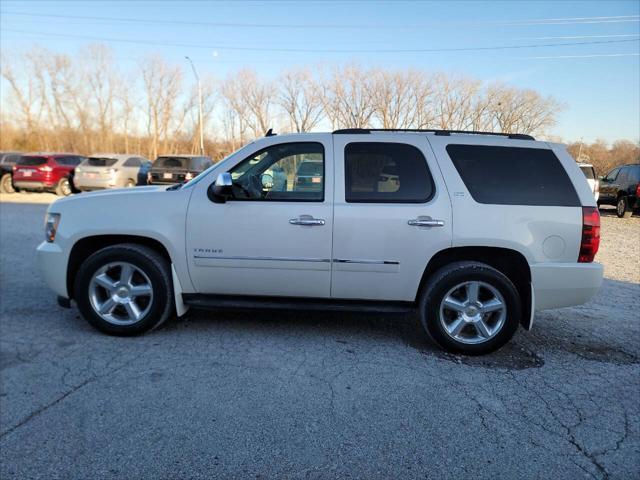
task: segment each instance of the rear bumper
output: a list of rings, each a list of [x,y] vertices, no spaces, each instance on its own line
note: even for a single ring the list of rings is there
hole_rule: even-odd
[[[77,189],[82,190],[92,190],[112,188],[116,188],[117,181],[109,178],[103,179],[88,179],[76,176],[74,179],[74,184]]]
[[[67,290],[67,282],[66,278],[67,270],[67,258],[60,246],[55,243],[42,242],[38,247],[36,251],[36,258],[39,269],[47,285],[58,295],[64,298],[69,298],[69,294]]]
[[[604,270],[602,265],[598,263],[539,263],[531,266],[531,272],[536,310],[565,307],[586,303],[596,294],[602,283]]]
[[[13,183],[14,187],[18,188],[34,190],[41,190],[50,189],[54,187],[54,183],[47,181],[34,181],[16,180],[14,176]]]

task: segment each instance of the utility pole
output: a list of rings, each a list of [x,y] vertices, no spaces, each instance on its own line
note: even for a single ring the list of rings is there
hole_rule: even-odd
[[[203,113],[202,94],[201,83],[193,61],[187,55],[184,59],[188,60],[190,64],[197,81],[198,94],[199,114],[199,125],[200,147],[200,154],[204,155],[205,152],[204,147],[203,122]]]
[[[583,137],[580,138],[580,143],[578,155],[577,161],[580,162],[581,162],[581,155],[583,144]]]

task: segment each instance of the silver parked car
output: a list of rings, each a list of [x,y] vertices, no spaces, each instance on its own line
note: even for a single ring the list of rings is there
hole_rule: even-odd
[[[95,154],[85,160],[76,168],[74,180],[75,187],[79,190],[84,191],[100,189],[132,187],[136,186],[140,168],[144,163],[149,161],[146,158],[129,154],[117,154],[105,153],[103,154]]]

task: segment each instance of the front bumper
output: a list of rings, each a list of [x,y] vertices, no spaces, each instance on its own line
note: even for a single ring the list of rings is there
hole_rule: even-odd
[[[588,302],[597,292],[602,284],[604,268],[600,263],[543,263],[531,265],[531,272],[536,310],[556,308],[578,305]]]
[[[42,242],[38,247],[36,251],[36,260],[41,273],[47,285],[58,295],[64,298],[69,298],[69,294],[67,290],[67,258],[60,246],[55,243]]]

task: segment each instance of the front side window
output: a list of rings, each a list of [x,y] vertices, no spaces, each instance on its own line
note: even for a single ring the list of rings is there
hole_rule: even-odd
[[[347,144],[345,148],[345,201],[351,203],[425,203],[433,196],[434,188],[433,182],[424,156],[418,148],[407,144],[395,143],[364,142]]]
[[[308,201],[320,202],[324,200],[324,149],[322,144],[314,142],[298,142],[274,145],[266,148],[252,155],[230,170],[233,182],[234,200]]]
[[[621,168],[616,168],[610,172],[606,175],[605,180],[610,182],[615,180],[617,176],[620,169]]]

